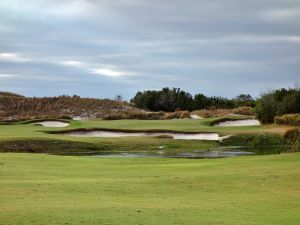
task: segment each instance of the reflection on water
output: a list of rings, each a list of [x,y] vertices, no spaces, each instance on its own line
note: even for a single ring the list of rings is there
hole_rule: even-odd
[[[218,149],[220,150],[206,150],[184,151],[173,151],[169,150],[149,151],[145,151],[123,152],[102,152],[96,155],[89,156],[92,157],[96,157],[105,158],[109,157],[124,158],[188,158],[193,159],[214,158],[221,158],[239,156],[248,155],[252,155],[256,154],[254,152],[250,152],[238,150],[224,150]]]

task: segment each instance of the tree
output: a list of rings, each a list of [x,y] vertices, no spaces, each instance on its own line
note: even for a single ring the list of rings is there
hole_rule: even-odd
[[[114,100],[119,102],[123,102],[123,96],[119,94],[120,95],[116,95],[116,98],[115,96]]]
[[[286,89],[282,88],[277,90],[262,94],[261,97],[257,102],[256,107],[256,114],[258,119],[263,123],[273,123],[274,121],[274,117],[278,115],[288,114],[293,113],[300,113],[300,90],[296,89]]]
[[[238,95],[235,99],[234,98],[235,104],[236,107],[243,106],[254,107],[255,105],[255,101],[250,94],[242,94]]]
[[[196,94],[194,97],[194,109],[206,109],[204,108],[208,107],[209,99],[204,95],[200,93],[201,94]]]
[[[274,122],[274,118],[276,115],[276,108],[273,93],[266,93],[268,94],[263,94],[259,100],[257,102],[256,109],[255,107],[256,113],[256,115],[260,122],[266,124],[272,123]]]

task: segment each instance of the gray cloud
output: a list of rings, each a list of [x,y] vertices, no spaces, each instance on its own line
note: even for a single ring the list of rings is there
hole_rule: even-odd
[[[300,4],[298,0],[267,0],[263,1],[217,0],[190,0],[186,1],[174,0],[118,0],[114,1],[106,0],[33,0],[29,1],[15,0],[1,0],[0,8],[0,89],[38,96],[76,93],[83,96],[112,97],[117,94],[122,94],[129,99],[137,90],[168,86],[181,87],[193,93],[202,92],[209,95],[220,95],[232,97],[242,92],[246,92],[256,96],[263,90],[281,87],[293,86],[294,82],[299,81],[300,43]]]

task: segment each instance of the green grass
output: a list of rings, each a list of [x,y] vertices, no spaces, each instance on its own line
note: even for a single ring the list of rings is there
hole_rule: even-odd
[[[32,124],[24,124],[18,123],[14,125],[0,125],[0,139],[5,139],[11,137],[30,137],[34,136],[41,137],[48,137],[50,136],[39,131],[56,130],[61,130],[81,128],[103,128],[120,129],[143,130],[155,129],[168,130],[182,131],[193,132],[217,132],[221,134],[253,133],[264,132],[277,132],[282,133],[291,126],[268,125],[256,126],[232,127],[224,127],[210,126],[210,123],[217,118],[207,118],[200,120],[183,119],[173,120],[116,120],[112,121],[102,120],[73,121],[72,120],[70,126],[63,128],[46,128],[41,126],[37,126]]]
[[[220,127],[210,126],[210,123],[217,118],[206,118],[208,119],[198,120],[185,119],[179,120],[121,120],[111,121],[99,120],[77,121],[71,121],[70,127],[62,128],[48,128],[31,124],[17,123],[13,125],[0,125],[0,149],[4,150],[7,145],[2,142],[12,141],[16,143],[16,140],[25,141],[28,143],[35,141],[44,141],[42,146],[46,146],[44,150],[38,152],[51,152],[54,146],[50,147],[47,141],[51,142],[55,141],[78,142],[81,143],[74,143],[75,149],[73,150],[67,149],[73,152],[80,151],[85,151],[90,148],[97,149],[97,151],[124,151],[141,150],[145,151],[150,150],[156,150],[161,145],[165,145],[166,149],[173,150],[195,150],[212,148],[219,145],[219,143],[212,141],[184,140],[176,140],[151,137],[145,137],[103,138],[81,137],[73,137],[60,134],[48,134],[44,131],[51,131],[68,130],[80,128],[101,128],[120,129],[143,130],[155,129],[194,132],[217,132],[224,135],[229,134],[258,133],[272,132],[275,133],[282,133],[291,127],[273,125],[261,126],[239,127]],[[87,143],[88,146],[84,147],[83,143]],[[94,144],[98,146],[94,147],[89,144]],[[83,146],[77,149],[77,146]],[[56,145],[57,149],[60,145]]]
[[[216,120],[216,118],[207,118],[199,120],[186,119],[168,120],[122,120],[108,121],[104,120],[92,121],[83,121],[81,122],[77,121],[74,123],[72,128],[84,128],[95,127],[108,128],[125,129],[140,130],[142,129],[147,130],[151,129],[174,130],[179,131],[202,132],[217,132],[221,134],[251,133],[252,132],[279,132],[281,129],[286,130],[287,126],[264,125],[260,126],[255,126],[233,127],[222,127],[210,126],[212,121]]]
[[[197,224],[214,225],[298,225],[300,220],[300,153],[204,160],[131,158],[132,159],[76,157],[34,154],[0,153],[0,225],[67,225],[91,224],[112,225],[171,225],[178,224],[193,225]]]

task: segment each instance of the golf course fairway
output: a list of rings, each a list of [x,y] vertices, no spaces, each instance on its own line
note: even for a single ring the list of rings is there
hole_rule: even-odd
[[[195,225],[199,224],[212,225],[294,225],[300,224],[300,153],[258,156],[248,156],[220,159],[203,159],[199,160],[181,159],[133,158],[100,158],[68,156],[59,156],[40,154],[0,153],[0,225],[7,225],[75,225],[79,224],[124,225],[172,225],[176,224]]]

